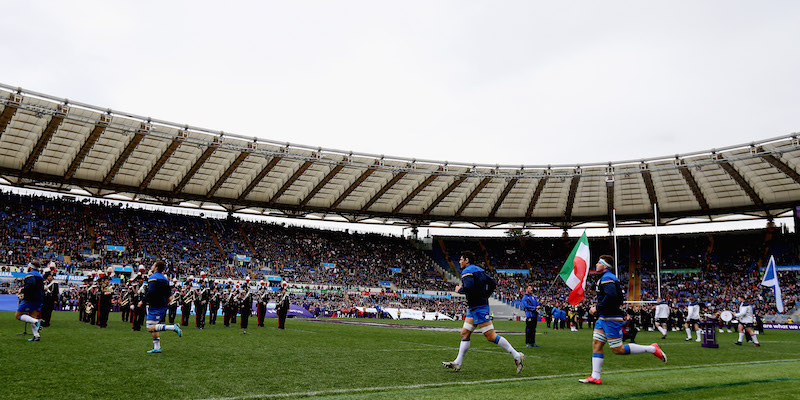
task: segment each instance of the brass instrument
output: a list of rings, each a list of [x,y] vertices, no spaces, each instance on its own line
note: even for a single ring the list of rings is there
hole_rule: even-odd
[[[49,296],[53,294],[52,292],[53,290],[53,284],[55,283],[54,279],[53,281],[47,283],[44,288],[45,295]]]

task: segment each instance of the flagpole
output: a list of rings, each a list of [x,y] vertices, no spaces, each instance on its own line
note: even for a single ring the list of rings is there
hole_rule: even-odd
[[[658,216],[657,203],[653,203],[654,216],[655,238],[655,257],[656,261],[657,283],[657,287],[658,299],[661,299],[661,287],[660,264],[659,246],[658,225]]]
[[[613,236],[614,252],[614,261],[615,275],[619,277],[618,268],[618,261],[617,263],[618,257],[617,239],[616,226],[616,208],[612,209],[613,228],[612,232]]]

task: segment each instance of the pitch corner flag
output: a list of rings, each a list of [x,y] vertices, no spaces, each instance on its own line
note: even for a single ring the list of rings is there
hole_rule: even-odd
[[[590,255],[588,240],[585,231],[570,254],[563,266],[559,274],[566,284],[572,290],[568,297],[568,301],[572,306],[579,304],[585,297],[585,291]]]
[[[774,288],[773,289],[775,297],[776,307],[779,313],[784,313],[784,307],[781,290],[779,284],[777,269],[775,263],[774,256],[771,256],[763,278],[761,284],[761,285]]]

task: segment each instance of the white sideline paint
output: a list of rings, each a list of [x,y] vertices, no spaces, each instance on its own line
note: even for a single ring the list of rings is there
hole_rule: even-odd
[[[448,382],[378,387],[336,389],[302,392],[244,395],[246,396],[205,398],[201,400],[234,400],[258,398],[275,398],[328,395],[396,390],[403,390],[452,386],[528,381],[586,376],[586,372],[577,373],[531,377],[505,378],[471,381]],[[800,362],[800,359],[781,359],[777,360],[769,360],[713,364],[708,364],[668,367],[634,369],[614,371],[603,371],[604,375],[613,374],[660,371],[700,368],[714,368],[718,367],[774,363],[778,364]]]

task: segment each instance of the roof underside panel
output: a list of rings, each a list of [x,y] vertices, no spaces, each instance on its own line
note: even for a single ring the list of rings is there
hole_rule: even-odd
[[[506,196],[502,203],[499,207],[496,216],[502,218],[517,218],[524,217],[536,186],[539,180],[533,179],[518,179]]]
[[[155,137],[148,136],[142,139],[119,170],[113,180],[114,183],[132,186],[138,186],[144,179],[149,170],[156,162],[162,153],[169,145],[170,141]]]
[[[285,191],[277,201],[281,204],[297,206],[325,176],[331,170],[333,166],[325,163],[314,163],[298,176],[298,177]],[[292,170],[289,177],[293,176],[298,171]],[[303,162],[298,165],[298,168],[302,166]]]
[[[270,201],[280,188],[291,176],[299,167],[302,163],[291,159],[281,159],[275,166],[256,186],[249,194],[247,200],[262,202],[266,203]]]
[[[39,112],[19,107],[6,128],[4,133],[0,139],[0,156],[3,166],[8,166],[12,168],[18,169],[22,167],[36,142],[41,135],[51,116]],[[25,98],[26,102],[30,102],[32,107],[42,107],[48,104],[37,99],[29,99]],[[0,96],[7,98],[5,94]]]
[[[465,180],[442,200],[431,212],[431,216],[442,215],[454,215],[470,194],[479,184],[482,179],[477,177],[472,177]]]
[[[652,208],[645,181],[640,168],[635,167],[617,168],[618,173],[615,177],[614,186],[614,206],[618,214],[646,214],[651,212]]]
[[[593,176],[589,173],[599,174],[603,171],[589,171],[587,170],[581,178],[578,185],[572,212],[573,217],[583,217],[597,215],[607,215],[607,193],[605,177],[601,176]]]
[[[752,205],[753,203],[741,186],[738,185],[723,168],[718,165],[708,165],[692,171],[698,184],[702,188],[706,199],[710,207],[732,207],[748,205]]]
[[[658,208],[660,212],[680,212],[699,211],[700,207],[691,189],[678,169],[672,169],[673,165],[671,162],[651,163],[651,173],[658,203]],[[690,172],[694,173],[690,168]]]
[[[565,215],[567,199],[571,182],[570,179],[560,178],[549,178],[545,184],[542,192],[538,200],[535,205],[533,212],[533,217],[546,218],[562,219]],[[558,171],[564,173],[569,171]]]
[[[45,147],[37,161],[33,170],[37,172],[56,175],[64,175],[69,165],[75,157],[80,148],[91,133],[93,126],[84,122],[87,120],[94,120],[100,117],[98,114],[82,109],[71,110],[70,118],[66,118],[61,124]]]
[[[189,180],[183,190],[184,192],[201,196],[205,196],[227,168],[231,165],[239,153],[226,150],[216,149],[209,158],[204,161]]]
[[[735,166],[745,178],[763,202],[767,203],[788,202],[794,201],[800,197],[800,185],[778,169],[773,166],[762,158],[752,158],[736,162]]]
[[[247,187],[252,181],[269,163],[272,157],[266,157],[262,155],[254,154],[250,154],[240,165],[221,186],[217,195],[221,197],[233,199],[238,199]]]
[[[477,192],[475,196],[469,203],[462,213],[462,216],[470,218],[474,218],[488,215],[492,208],[496,199],[499,197],[506,184],[506,181],[502,179],[492,178],[481,190]]]

